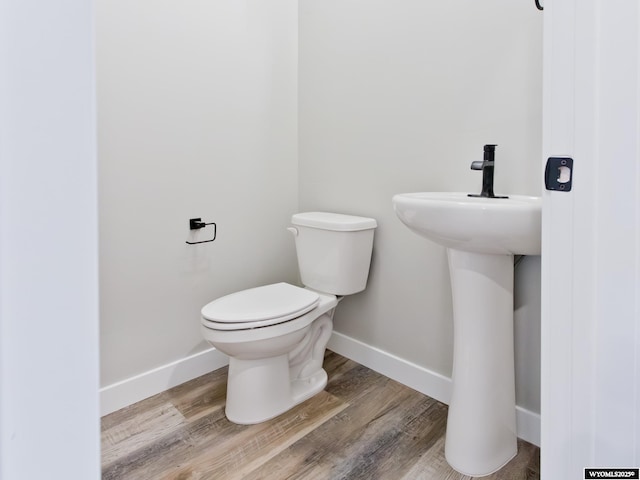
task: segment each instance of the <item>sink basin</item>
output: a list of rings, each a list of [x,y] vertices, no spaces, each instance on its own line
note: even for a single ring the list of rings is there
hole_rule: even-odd
[[[517,453],[513,327],[513,304],[514,254],[539,255],[541,248],[541,198],[513,195],[506,199],[468,197],[466,193],[407,193],[395,195],[392,200],[395,211],[400,220],[414,232],[447,248],[453,305],[454,343],[451,397],[449,406],[445,445],[445,456],[449,464],[459,472],[472,477],[489,475],[504,466]]]
[[[468,197],[466,193],[432,192],[396,194],[392,200],[396,214],[404,224],[416,233],[446,247],[471,252],[491,254],[516,254],[539,255],[541,248],[541,197],[510,195],[508,199]]]

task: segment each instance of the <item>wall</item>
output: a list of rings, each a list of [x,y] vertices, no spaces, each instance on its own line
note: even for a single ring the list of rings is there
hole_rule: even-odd
[[[100,453],[98,407],[98,274],[97,179],[95,122],[94,33],[92,3],[82,0],[48,1],[44,2],[0,0],[0,161],[0,478],[5,480],[64,479],[74,478],[90,480],[100,478]]]
[[[392,210],[391,198],[394,193],[417,191],[480,191],[481,173],[469,170],[470,161],[481,159],[484,143],[497,143],[495,193],[540,194],[542,16],[532,2],[507,0],[428,2],[421,0],[300,0],[299,135],[299,197],[301,210],[325,210],[370,216],[378,219],[372,269],[367,291],[343,301],[336,314],[336,331],[437,373],[450,377],[452,362],[452,313],[446,250],[415,235],[399,222]],[[519,406],[539,412],[539,258],[531,257],[518,266],[516,278],[516,345]]]
[[[101,385],[109,386],[209,349],[199,331],[200,308],[215,298],[235,290],[281,280],[296,281],[297,275],[292,239],[286,229],[291,214],[297,210],[297,5],[286,0],[208,1],[97,0],[97,58],[100,206]],[[217,223],[217,241],[189,247],[188,219],[194,217]],[[210,233],[208,228],[191,239],[204,240]]]
[[[541,14],[529,2],[460,0],[431,5],[419,0],[382,1],[301,1],[297,7],[282,0],[239,2],[133,2],[97,1],[98,102],[100,190],[102,386],[110,386],[207,350],[198,330],[199,309],[211,299],[232,291],[274,281],[298,279],[292,243],[285,229],[292,211],[320,209],[371,216],[379,220],[369,290],[342,302],[336,317],[336,331],[444,376],[450,375],[452,350],[451,300],[445,250],[410,233],[393,215],[390,199],[394,193],[433,190],[479,191],[481,173],[468,170],[471,161],[481,158],[483,143],[498,143],[496,192],[540,194]],[[537,413],[539,406],[539,258],[526,258],[516,269],[516,366],[518,405]],[[187,221],[192,216],[219,223],[219,235],[215,243],[186,247]]]

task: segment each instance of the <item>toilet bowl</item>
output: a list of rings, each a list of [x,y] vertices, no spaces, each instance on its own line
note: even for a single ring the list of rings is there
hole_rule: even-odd
[[[231,323],[221,314],[215,301],[205,307],[202,313],[202,332],[205,339],[230,358],[225,415],[234,423],[243,424],[261,423],[280,414],[324,389],[328,378],[322,367],[324,351],[332,330],[332,312],[338,301],[335,296],[322,294],[284,283],[279,283],[232,294],[240,312],[244,308],[258,313],[253,321],[245,317],[243,322]],[[281,311],[270,309],[275,315],[265,320],[258,312],[262,301],[266,310],[279,300]],[[310,298],[314,299],[311,309],[305,307],[299,316],[292,317],[293,311]],[[228,296],[218,300],[226,303]]]
[[[255,424],[274,418],[323,390],[327,382],[327,375],[322,366],[325,350],[332,331],[334,310],[342,296],[365,290],[369,269],[375,220],[364,217],[318,212],[293,215],[292,221],[301,276],[305,288],[282,282],[241,291],[214,300],[202,308],[201,329],[204,338],[217,349],[230,357],[227,387],[226,416],[230,421],[240,424]]]

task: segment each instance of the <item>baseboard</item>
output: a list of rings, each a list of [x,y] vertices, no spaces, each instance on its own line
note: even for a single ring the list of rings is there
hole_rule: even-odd
[[[329,341],[327,348],[394,380],[448,405],[450,401],[451,379],[394,355],[340,333],[334,331]]]
[[[449,405],[451,392],[451,379],[394,355],[337,332],[333,332],[327,348],[426,395]],[[540,445],[540,415],[518,406],[516,410],[517,433],[520,438],[538,446]]]
[[[101,416],[103,416],[162,392],[224,366],[228,364],[228,357],[213,348],[206,350],[121,381],[107,386],[100,389]]]
[[[162,392],[224,366],[228,364],[228,357],[213,348],[189,356],[100,389],[101,415],[103,416]],[[337,332],[333,332],[328,344],[328,348],[339,354],[355,361],[411,388],[446,404],[450,403],[451,379],[416,364]],[[540,414],[516,406],[517,433],[520,438],[536,445],[540,445]]]
[[[540,414],[516,405],[516,417],[517,433],[520,438],[539,447],[540,446],[541,430],[541,418]]]

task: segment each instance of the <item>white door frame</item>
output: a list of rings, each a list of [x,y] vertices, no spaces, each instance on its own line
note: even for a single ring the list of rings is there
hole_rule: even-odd
[[[65,479],[100,479],[98,320],[98,257],[93,10],[92,0],[0,0],[0,480]]]
[[[573,190],[569,193],[543,191],[542,304],[542,397],[541,466],[543,479],[582,479],[584,467],[640,467],[640,213],[639,42],[639,8],[637,0],[548,0],[545,5],[544,56],[544,92],[543,163],[550,156],[573,156]]]

